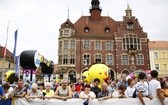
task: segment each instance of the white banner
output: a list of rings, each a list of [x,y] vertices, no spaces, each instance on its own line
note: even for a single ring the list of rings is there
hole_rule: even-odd
[[[70,99],[66,101],[55,99],[44,99],[46,100],[38,99],[32,99],[29,101],[28,101],[25,99],[16,99],[15,101],[15,105],[83,105],[83,102],[86,100],[78,99]],[[91,100],[89,101],[89,105],[141,105],[140,100],[139,102],[138,98],[134,99],[130,98],[128,100],[128,98],[126,99],[111,99],[99,101],[97,99]],[[159,100],[157,99],[150,100],[149,98],[144,98],[144,103],[145,101],[146,105],[161,105]],[[168,98],[167,98],[164,100],[165,104],[166,105],[168,105]]]

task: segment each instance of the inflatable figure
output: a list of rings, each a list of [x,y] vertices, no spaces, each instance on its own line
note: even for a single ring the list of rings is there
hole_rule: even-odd
[[[110,73],[111,75],[109,67],[104,64],[95,64],[93,65],[89,68],[88,76],[90,81],[89,80],[90,83],[96,78],[100,79],[100,83],[99,85],[101,85],[101,83],[105,82],[106,81],[110,78]]]
[[[20,64],[23,69],[37,70],[35,69],[40,68],[41,68],[41,72],[45,74],[52,74],[54,69],[54,62],[46,59],[47,58],[43,58],[45,57],[41,55],[35,50],[25,50],[27,51],[23,51],[20,55]]]
[[[15,73],[15,71],[11,70],[10,70],[6,72],[5,77],[6,78],[4,78],[7,83],[9,76],[10,78],[10,75]]]
[[[81,76],[84,82],[88,83],[89,82],[90,82],[88,75],[89,71],[84,71]]]

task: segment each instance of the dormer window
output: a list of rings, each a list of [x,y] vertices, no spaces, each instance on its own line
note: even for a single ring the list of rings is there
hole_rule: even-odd
[[[105,33],[110,33],[110,28],[105,28]]]
[[[64,24],[67,26],[68,26],[68,23]]]
[[[90,31],[88,27],[85,27],[84,30],[85,33],[88,33]]]
[[[127,29],[133,29],[133,24],[134,23],[131,22],[127,23]]]

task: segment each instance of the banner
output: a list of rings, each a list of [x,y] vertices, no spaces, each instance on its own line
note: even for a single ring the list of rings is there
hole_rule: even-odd
[[[16,51],[17,42],[17,38],[18,30],[16,30],[14,35],[15,41],[13,53],[12,55],[15,57]]]
[[[15,61],[16,65],[15,70],[15,76],[18,76],[20,69],[20,56],[16,56]]]
[[[12,99],[9,99],[5,100],[0,100],[0,105],[11,105],[12,101]]]
[[[46,100],[38,99],[32,99],[28,101],[25,99],[19,99],[15,100],[15,105],[83,105],[83,103],[87,100],[77,99],[69,99],[66,101],[55,99],[44,99]],[[97,99],[91,100],[90,99],[88,105],[141,105],[141,104],[138,98],[132,99],[134,98],[126,98],[124,99],[110,99],[99,101]],[[149,98],[144,98],[144,101],[146,105],[161,105],[159,100],[157,99],[150,100]],[[165,104],[166,105],[168,105],[168,98],[167,98],[164,100]]]

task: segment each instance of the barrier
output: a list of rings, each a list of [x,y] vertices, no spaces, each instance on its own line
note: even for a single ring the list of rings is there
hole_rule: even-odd
[[[12,101],[12,99],[9,99],[5,100],[0,100],[0,105],[11,105]]]
[[[25,99],[16,99],[15,101],[14,99],[15,105],[83,105],[83,104],[85,100],[79,99],[70,99],[66,101],[55,99],[44,99],[46,100],[38,99],[32,99],[29,101],[28,101]],[[91,100],[89,101],[89,105],[141,105],[140,100],[139,102],[138,98],[134,99],[130,98],[128,100],[128,98],[126,99],[111,99],[99,101],[97,99]],[[157,99],[150,100],[149,98],[144,98],[144,100],[146,104],[147,105],[160,105],[160,101]],[[168,98],[167,98],[164,100],[165,104],[166,105],[168,105]],[[6,105],[5,103],[4,105]]]

